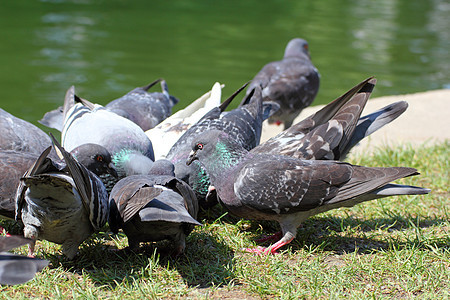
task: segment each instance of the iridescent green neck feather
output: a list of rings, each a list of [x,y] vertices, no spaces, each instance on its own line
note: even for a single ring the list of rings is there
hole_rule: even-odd
[[[219,141],[216,145],[215,150],[211,158],[214,163],[210,164],[208,172],[211,177],[223,176],[223,174],[234,168],[243,158],[247,152],[245,149],[236,147],[227,143],[223,141]]]

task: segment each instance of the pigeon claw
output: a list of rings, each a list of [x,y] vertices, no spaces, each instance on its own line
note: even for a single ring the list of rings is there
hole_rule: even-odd
[[[275,233],[274,234],[269,236],[265,236],[259,239],[255,240],[256,243],[262,243],[268,241],[276,241],[280,240],[282,236],[282,232],[280,231],[279,231]]]
[[[294,237],[287,238],[283,237],[282,239],[277,242],[266,248],[259,246],[255,248],[247,248],[243,250],[246,252],[255,253],[259,255],[266,254],[264,255],[273,254],[278,254],[277,250],[283,246],[290,243],[294,238]]]
[[[35,241],[34,236],[28,245],[28,255],[26,255],[30,258],[35,258],[35,254],[34,254],[36,239]]]
[[[0,233],[1,233],[8,237],[12,235],[8,233],[6,229],[0,226]]]
[[[259,246],[255,248],[244,248],[243,251],[249,253],[253,253],[259,255],[266,255],[273,254],[271,255],[279,254],[276,250],[271,247],[265,247]]]

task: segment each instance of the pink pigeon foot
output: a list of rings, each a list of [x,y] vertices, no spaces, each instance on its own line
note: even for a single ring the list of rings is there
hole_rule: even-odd
[[[276,250],[272,249],[270,248],[272,247],[266,247],[258,246],[255,248],[244,248],[243,251],[249,253],[253,253],[259,255],[266,255],[273,254],[271,255],[279,254]]]
[[[28,254],[27,256],[31,258],[35,258],[34,250],[36,241],[33,238],[32,240],[28,245]]]
[[[4,228],[0,226],[0,232],[4,234],[6,236],[11,236],[11,234],[9,234],[6,230],[5,228],[4,230]]]
[[[265,254],[266,255],[270,254],[275,255],[273,254],[278,254],[277,250],[283,246],[290,243],[294,238],[292,238],[287,241],[283,241],[283,239],[280,240],[274,244],[266,248],[259,246],[255,248],[245,248],[244,251],[247,252],[251,253],[255,253],[259,255]]]
[[[275,233],[274,234],[269,236],[265,236],[259,239],[255,240],[256,243],[262,243],[268,241],[276,241],[280,240],[282,236],[282,232],[280,231],[279,231]]]

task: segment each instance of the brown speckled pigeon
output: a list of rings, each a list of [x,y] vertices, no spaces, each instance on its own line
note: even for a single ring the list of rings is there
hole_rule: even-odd
[[[15,285],[24,283],[34,278],[37,272],[39,272],[49,264],[47,260],[27,257],[11,253],[5,252],[31,242],[30,240],[19,236],[0,236],[0,284]]]
[[[320,77],[318,72],[311,60],[307,40],[296,38],[290,41],[286,47],[283,59],[279,61],[272,62],[265,65],[253,79],[248,88],[247,93],[257,86],[261,88],[264,101],[275,101],[280,105],[280,109],[268,119],[269,123],[284,124],[284,129],[289,128],[292,124],[294,119],[303,109],[311,104],[316,96],[319,86]]]
[[[166,239],[171,240],[175,246],[173,255],[178,255],[184,252],[185,246],[185,238],[192,230],[195,225],[201,225],[196,219],[198,211],[198,204],[194,192],[186,183],[174,177],[172,164],[166,160],[157,160],[154,165],[149,175],[137,175],[129,176],[119,181],[114,187],[109,198],[110,204],[109,224],[112,231],[116,234],[121,227],[128,238],[129,248],[134,250],[138,247],[140,242],[160,241]]]
[[[16,220],[24,224],[24,237],[34,239],[29,248],[29,256],[33,255],[35,239],[43,239],[62,245],[63,252],[70,260],[75,257],[79,245],[87,238],[106,224],[108,212],[108,192],[99,178],[74,159],[72,155],[64,150],[57,141],[53,140],[54,144],[62,154],[66,165],[63,169],[47,157],[50,148],[46,149],[23,176],[17,190],[16,198]]]
[[[196,160],[200,162],[207,172],[214,187],[221,201],[230,212],[240,217],[248,219],[277,221],[281,225],[282,237],[279,241],[267,248],[250,249],[249,251],[260,253],[275,253],[277,249],[289,243],[295,238],[298,226],[307,218],[316,214],[340,207],[350,207],[361,202],[394,195],[426,194],[431,190],[423,188],[389,183],[393,181],[405,177],[419,174],[416,169],[403,167],[367,167],[352,165],[348,163],[337,161],[303,160],[286,156],[269,154],[254,154],[249,152],[229,137],[226,133],[214,130],[210,130],[197,137],[192,144],[192,151],[187,162],[189,164]]]

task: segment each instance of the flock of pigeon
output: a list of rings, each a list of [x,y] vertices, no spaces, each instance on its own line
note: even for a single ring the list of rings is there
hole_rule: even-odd
[[[6,251],[25,243],[29,243],[29,258],[5,253],[0,256],[0,283],[15,284],[29,280],[49,262],[33,259],[35,240],[46,240],[62,245],[62,251],[70,260],[75,257],[80,244],[107,224],[114,234],[121,230],[126,234],[130,249],[137,249],[141,243],[168,239],[174,243],[174,256],[184,252],[185,238],[198,223],[197,216],[200,208],[207,209],[219,202],[235,215],[246,219],[278,221],[282,231],[274,236],[275,243],[266,248],[244,249],[249,252],[272,254],[295,238],[298,226],[310,216],[335,208],[354,205],[369,200],[396,195],[427,194],[429,189],[390,183],[397,179],[418,174],[416,169],[404,167],[365,167],[341,162],[359,141],[395,119],[407,109],[407,102],[397,102],[361,118],[361,113],[376,83],[374,78],[366,79],[313,115],[293,125],[293,121],[303,108],[311,104],[319,89],[319,74],[310,59],[307,41],[293,38],[287,45],[283,60],[266,64],[248,85],[246,94],[237,108],[227,111],[227,107],[246,86],[241,88],[221,104],[221,85],[217,82],[210,91],[185,108],[172,115],[170,110],[179,100],[168,93],[166,81],[159,79],[142,88],[137,88],[104,106],[92,103],[77,96],[73,86],[67,91],[63,106],[46,114],[40,122],[61,132],[60,141],[35,126],[0,109],[0,216],[21,225],[24,237],[4,236],[0,240],[0,251]],[[263,120],[284,125],[284,132],[260,144]],[[161,83],[162,92],[147,92],[156,83]]]

